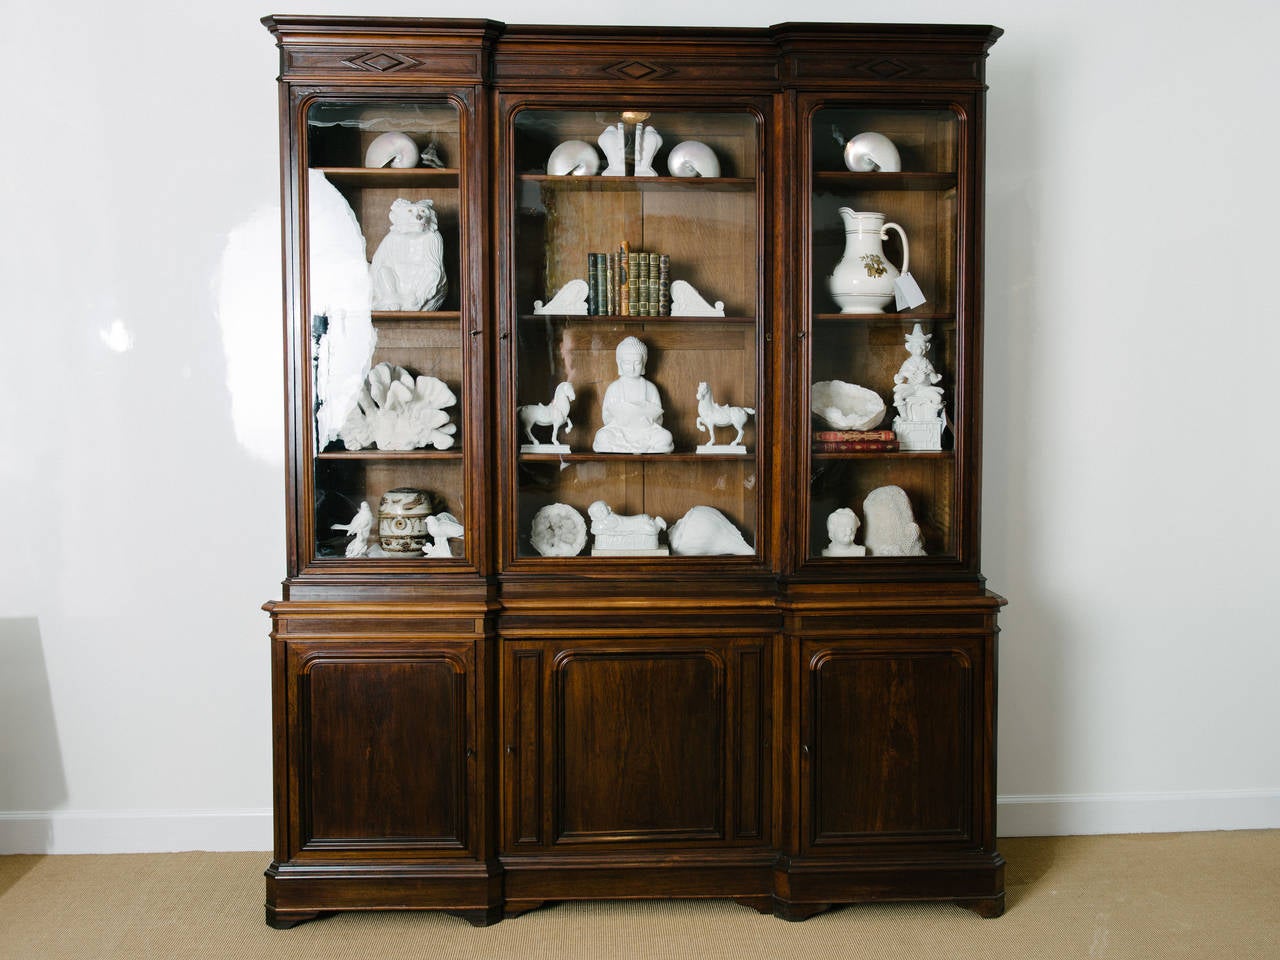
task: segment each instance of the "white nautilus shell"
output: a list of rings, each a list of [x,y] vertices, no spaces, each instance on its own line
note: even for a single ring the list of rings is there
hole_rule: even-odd
[[[899,152],[895,145],[884,135],[874,132],[864,132],[854,136],[844,146],[844,163],[851,172],[898,172],[902,169]]]
[[[704,143],[694,140],[686,140],[676,145],[670,152],[667,162],[670,174],[675,177],[720,177],[720,163],[713,150]]]
[[[569,140],[562,143],[553,150],[547,161],[547,174],[555,176],[577,175],[586,176],[595,175],[599,170],[600,164],[598,152],[591,144],[581,140]]]
[[[371,142],[366,152],[364,163],[365,168],[408,168],[417,167],[419,160],[419,150],[412,138],[401,132],[388,132],[380,135]]]

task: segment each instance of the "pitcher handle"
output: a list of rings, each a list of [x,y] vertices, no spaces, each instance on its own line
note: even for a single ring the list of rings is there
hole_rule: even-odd
[[[891,229],[897,231],[903,247],[903,261],[901,269],[901,273],[907,273],[909,269],[909,246],[907,237],[904,231],[898,224],[890,222],[885,224],[881,232],[880,237],[882,241],[888,239],[887,231]]]

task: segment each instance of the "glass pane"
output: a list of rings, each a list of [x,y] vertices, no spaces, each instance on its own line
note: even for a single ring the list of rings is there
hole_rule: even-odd
[[[906,110],[838,106],[814,111],[811,132],[812,167],[810,337],[811,478],[808,556],[842,560],[865,557],[954,555],[957,548],[955,447],[958,304],[957,257],[957,116],[949,110]]]
[[[516,118],[515,351],[518,456],[516,556],[577,556],[755,555],[758,510],[756,478],[760,243],[757,228],[757,118],[745,112],[620,113],[619,111],[529,111]]]
[[[462,557],[466,526],[463,439],[466,362],[460,308],[462,293],[460,167],[463,161],[458,110],[450,103],[319,103],[308,110],[307,171],[307,293],[312,326],[311,364],[314,435],[315,555],[322,557],[413,559]]]

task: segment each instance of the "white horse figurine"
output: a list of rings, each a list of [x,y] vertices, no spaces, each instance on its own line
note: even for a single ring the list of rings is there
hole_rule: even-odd
[[[522,450],[568,452],[568,445],[558,441],[557,435],[562,425],[566,434],[572,431],[572,423],[569,416],[570,403],[577,398],[572,383],[565,381],[556,386],[551,404],[535,404],[520,406],[517,410],[522,429],[529,439],[530,443],[522,446]],[[544,444],[537,440],[533,432],[533,426],[552,426],[550,442]]]
[[[708,444],[698,447],[698,452],[710,451],[727,447],[746,450],[742,442],[744,430],[748,417],[754,415],[754,409],[716,403],[707,382],[700,382],[697,388],[698,414],[696,425],[699,431],[706,430],[710,437]],[[714,430],[717,426],[731,426],[737,430],[737,436],[727,445],[716,445]]]

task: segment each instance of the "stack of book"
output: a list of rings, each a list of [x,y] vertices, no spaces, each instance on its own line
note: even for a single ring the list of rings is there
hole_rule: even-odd
[[[670,257],[665,254],[631,250],[628,242],[622,242],[616,252],[588,253],[588,315],[629,316],[670,316]]]
[[[829,453],[840,452],[893,452],[899,450],[899,443],[892,430],[850,431],[839,430],[820,430],[813,433],[813,452]]]

